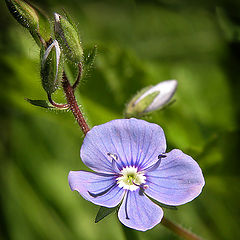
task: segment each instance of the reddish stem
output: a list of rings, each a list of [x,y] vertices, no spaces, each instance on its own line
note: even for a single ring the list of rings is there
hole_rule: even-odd
[[[70,106],[67,104],[59,104],[53,101],[50,94],[48,94],[48,99],[49,101],[54,107],[59,108],[67,108]]]
[[[66,76],[65,72],[63,72],[63,75],[62,84],[66,97],[67,101],[74,116],[82,130],[85,135],[87,134],[87,133],[90,129],[86,122],[78,105],[74,94],[74,90]]]
[[[161,223],[163,225],[172,231],[179,236],[186,240],[202,240],[202,238],[201,238],[187,230],[181,227],[180,225],[176,224],[169,220],[164,217],[163,216]]]

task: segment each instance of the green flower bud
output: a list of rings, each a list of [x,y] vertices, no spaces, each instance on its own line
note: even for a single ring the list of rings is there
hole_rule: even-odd
[[[40,10],[26,2],[22,0],[5,0],[7,6],[10,12],[17,21],[23,26],[28,29],[32,36],[39,46],[43,46],[42,45],[46,46],[46,42],[50,41],[51,35],[50,24],[48,19]]]
[[[54,25],[55,36],[59,43],[65,56],[70,60],[78,64],[82,61],[83,55],[83,49],[82,49],[80,40],[77,32],[73,25],[66,19],[59,15],[60,14],[55,13],[55,27]]]
[[[143,89],[135,96],[133,98],[129,103],[126,108],[125,113],[126,117],[140,117],[154,111],[162,108],[168,104],[172,98],[176,90],[177,86],[177,81],[175,80],[167,80],[169,81],[165,81],[161,82],[155,86],[151,86]]]
[[[54,40],[52,44],[48,47],[46,51],[42,50],[41,57],[41,74],[42,86],[49,96],[50,95],[57,89],[62,75],[62,64],[60,61],[61,53],[59,45],[57,41],[58,40]]]
[[[11,13],[16,20],[23,26],[26,28],[33,30],[38,28],[38,23],[39,19],[37,14],[34,8],[29,4],[24,1],[20,0],[5,0],[8,8]]]

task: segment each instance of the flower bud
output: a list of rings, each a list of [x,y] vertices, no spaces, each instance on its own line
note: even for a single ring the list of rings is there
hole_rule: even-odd
[[[126,117],[141,116],[154,111],[162,108],[167,105],[170,101],[176,90],[177,86],[177,81],[175,80],[169,80],[161,82],[160,83],[154,86],[145,88],[140,91],[129,103],[126,108],[126,109],[125,113]]]
[[[54,26],[55,36],[59,43],[65,56],[69,59],[77,64],[81,62],[83,55],[83,49],[82,49],[80,40],[77,32],[74,26],[66,19],[59,15],[60,14],[55,13],[55,24]]]
[[[52,44],[49,46],[45,52],[41,54],[41,75],[42,85],[47,94],[51,95],[57,88],[59,84],[60,78],[61,80],[62,71],[62,67],[60,61],[60,57],[61,53],[59,45],[57,41],[58,40],[54,40]]]
[[[38,20],[39,22],[38,16],[36,12],[33,7],[24,1],[20,0],[5,0],[8,8],[11,13],[18,22],[25,27],[29,29],[36,29],[38,25]]]
[[[49,41],[51,37],[51,33],[49,20],[48,19],[40,10],[26,2],[22,0],[5,0],[7,6],[10,12],[17,21],[23,26],[28,29],[32,36],[39,46],[42,46],[42,44],[46,45],[45,42]]]

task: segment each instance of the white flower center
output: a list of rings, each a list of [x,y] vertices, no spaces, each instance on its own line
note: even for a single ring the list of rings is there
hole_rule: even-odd
[[[133,166],[128,167],[128,166],[122,169],[120,174],[121,176],[117,178],[117,183],[119,186],[121,188],[133,191],[137,190],[140,186],[142,184],[146,183],[146,178],[142,172],[138,172],[136,167],[131,167]]]

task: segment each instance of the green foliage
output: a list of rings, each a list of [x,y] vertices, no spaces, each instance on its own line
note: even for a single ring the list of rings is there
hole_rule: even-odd
[[[117,208],[117,207],[112,208],[102,207],[102,206],[100,207],[95,219],[95,223],[97,223],[102,220],[102,219],[106,217],[110,214],[114,212],[116,212]]]
[[[50,104],[48,101],[44,100],[34,100],[26,98],[26,101],[30,103],[31,105],[47,109],[52,110],[58,111],[67,110],[68,108],[69,107],[65,107],[59,108],[61,107],[56,107]]]
[[[36,100],[26,99],[29,103],[35,106],[42,107],[42,108],[51,109],[54,107],[45,100]]]

